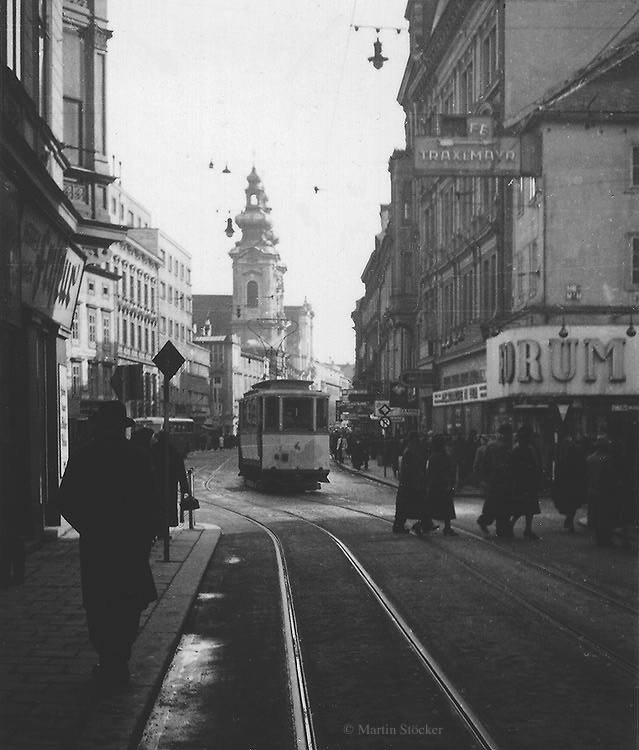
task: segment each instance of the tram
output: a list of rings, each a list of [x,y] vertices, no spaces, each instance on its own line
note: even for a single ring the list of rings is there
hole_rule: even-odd
[[[247,479],[266,484],[293,487],[301,489],[317,489],[320,482],[328,482],[329,464],[328,395],[311,389],[312,381],[283,379],[262,381],[255,384],[239,401],[239,428],[238,432],[239,474]]]

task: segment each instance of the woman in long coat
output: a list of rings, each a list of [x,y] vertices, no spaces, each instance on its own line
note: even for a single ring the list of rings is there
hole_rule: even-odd
[[[524,538],[534,540],[541,539],[532,530],[532,524],[533,516],[541,512],[538,500],[538,496],[541,486],[541,472],[540,463],[531,441],[532,431],[527,425],[523,425],[517,432],[517,441],[511,453],[510,467],[513,487],[513,491],[511,503],[511,523],[513,527],[521,516],[525,516],[525,523]]]
[[[458,534],[451,528],[451,520],[456,518],[453,498],[454,492],[454,468],[445,448],[444,435],[435,435],[432,440],[431,451],[426,470],[425,476],[427,491],[427,506],[430,517],[434,519],[444,521],[443,535],[454,536]]]
[[[393,526],[393,533],[410,533],[405,527],[405,521],[409,518],[419,519],[412,527],[414,532],[419,534],[436,528],[427,514],[425,488],[425,460],[418,433],[412,431],[408,436],[408,444],[401,457],[399,472],[399,484],[396,499],[395,519]]]

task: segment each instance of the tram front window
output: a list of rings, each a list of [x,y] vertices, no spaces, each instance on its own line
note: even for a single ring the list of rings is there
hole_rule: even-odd
[[[323,430],[327,429],[328,425],[328,400],[319,399],[316,401],[317,407],[317,413],[316,422],[317,430]]]
[[[283,430],[294,430],[313,431],[313,400],[309,398],[285,398],[283,406]]]
[[[279,431],[279,397],[266,397],[264,400],[264,429],[267,431]]]

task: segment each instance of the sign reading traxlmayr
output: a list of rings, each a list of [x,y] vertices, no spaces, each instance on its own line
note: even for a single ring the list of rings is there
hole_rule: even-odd
[[[500,175],[518,175],[522,172],[521,157],[521,143],[518,137],[497,138],[483,142],[472,142],[461,139],[454,139],[434,137],[415,137],[415,167],[418,171],[435,175],[481,174]]]

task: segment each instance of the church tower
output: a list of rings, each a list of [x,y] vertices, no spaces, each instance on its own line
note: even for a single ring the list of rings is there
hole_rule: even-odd
[[[286,320],[283,302],[284,289],[283,278],[286,268],[282,263],[276,246],[279,241],[273,231],[268,199],[254,166],[247,179],[246,204],[243,211],[234,218],[243,235],[228,254],[232,257],[233,278],[233,298],[232,333],[240,337],[242,349],[254,349],[257,354],[271,358],[281,345],[286,333]]]

